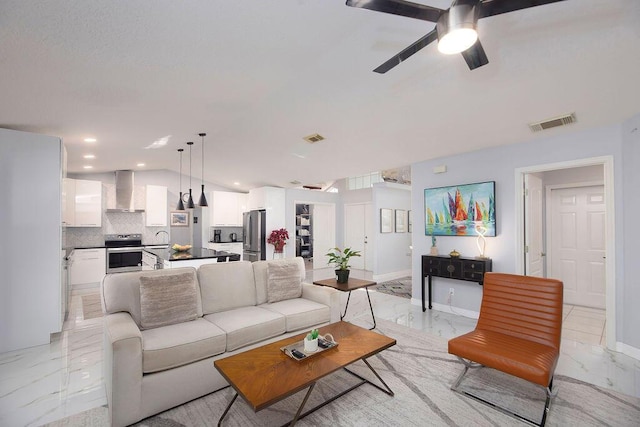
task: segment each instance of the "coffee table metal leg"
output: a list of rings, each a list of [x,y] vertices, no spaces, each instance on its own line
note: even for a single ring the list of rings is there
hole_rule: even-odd
[[[384,386],[384,388],[372,382],[353,371],[347,368],[348,367],[343,368],[345,371],[356,377],[360,379],[361,381],[360,385],[367,383],[371,385],[385,393],[391,396],[394,396],[394,393],[375,370],[368,362],[366,359],[361,359],[374,374],[378,379]]]
[[[229,411],[231,407],[237,398],[238,397],[238,393],[235,393],[234,397],[232,399],[229,403],[225,410],[221,416],[218,423],[218,427],[220,427],[223,420],[226,415]]]
[[[308,399],[311,393],[314,388],[316,383],[312,383],[307,392],[292,421],[287,425],[292,426],[294,426],[300,416],[300,414]]]

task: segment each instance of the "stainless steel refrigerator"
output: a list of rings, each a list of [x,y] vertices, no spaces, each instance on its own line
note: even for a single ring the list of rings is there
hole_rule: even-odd
[[[266,210],[255,210],[243,213],[243,259],[253,262],[266,259],[266,240],[265,236],[266,220]]]

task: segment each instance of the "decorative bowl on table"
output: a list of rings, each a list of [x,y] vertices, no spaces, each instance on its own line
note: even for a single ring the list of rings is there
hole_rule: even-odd
[[[179,252],[184,252],[189,251],[192,247],[192,245],[183,245],[175,244],[170,248],[174,251]]]

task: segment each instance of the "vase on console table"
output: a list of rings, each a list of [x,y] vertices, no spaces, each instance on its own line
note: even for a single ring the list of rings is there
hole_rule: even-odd
[[[436,246],[432,246],[430,249],[430,255],[435,256],[439,255],[438,254],[438,250]]]

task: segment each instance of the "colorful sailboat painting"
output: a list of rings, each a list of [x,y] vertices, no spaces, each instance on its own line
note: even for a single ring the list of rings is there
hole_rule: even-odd
[[[496,236],[495,191],[495,181],[425,189],[424,193],[425,201],[425,235],[436,236],[475,236],[479,235],[477,227],[483,227],[487,230],[485,236]]]

